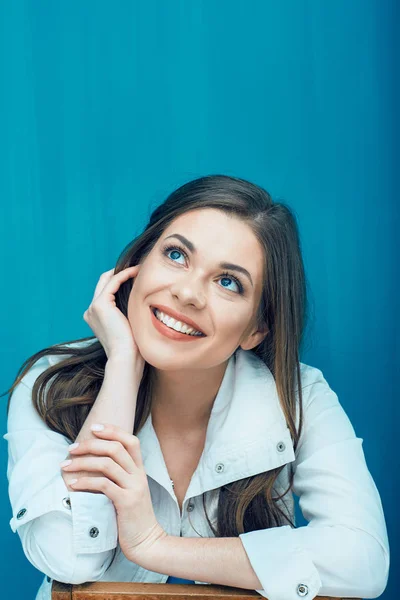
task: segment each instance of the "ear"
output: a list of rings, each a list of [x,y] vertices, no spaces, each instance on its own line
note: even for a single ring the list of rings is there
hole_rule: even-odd
[[[243,340],[240,344],[240,347],[244,350],[249,350],[261,343],[268,333],[269,332],[268,328],[263,328],[265,329],[255,331],[245,338]]]

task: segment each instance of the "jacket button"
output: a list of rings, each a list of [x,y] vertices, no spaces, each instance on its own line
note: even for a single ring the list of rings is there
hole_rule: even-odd
[[[24,508],[20,510],[17,514],[16,518],[19,519],[23,518],[27,511],[28,510]]]
[[[189,503],[187,507],[187,511],[190,512],[194,510],[194,505],[195,504]]]
[[[98,536],[99,532],[98,528],[96,527],[92,527],[89,531],[90,537],[95,538]]]
[[[223,472],[224,468],[224,464],[222,463],[218,463],[215,467],[216,472],[220,473]]]
[[[64,507],[70,510],[71,510],[70,498],[68,497],[64,497],[62,501]]]
[[[277,445],[276,447],[278,451],[278,452],[282,452],[284,451],[286,447],[284,443],[285,442],[280,441]]]
[[[308,586],[304,584],[299,584],[297,587],[297,594],[300,596],[306,596],[308,593]]]

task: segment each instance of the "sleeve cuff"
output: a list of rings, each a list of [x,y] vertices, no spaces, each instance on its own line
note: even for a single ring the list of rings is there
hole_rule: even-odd
[[[315,598],[323,585],[318,572],[307,551],[295,543],[291,531],[291,527],[287,525],[268,529],[253,531],[239,535],[253,569],[262,585],[262,589],[256,591],[270,600],[298,600],[303,597],[310,600]]]
[[[61,475],[59,473],[50,480],[49,484],[44,487],[29,497],[24,490],[23,486],[17,490],[18,494],[14,492],[12,499],[13,511],[13,516],[9,523],[12,530],[15,533],[19,527],[44,514],[56,510],[64,512],[68,514],[71,511],[69,503],[69,492]]]
[[[113,502],[104,494],[97,494],[90,492],[70,492],[70,497],[73,526],[73,546],[76,554],[102,552],[116,548],[118,541],[118,533],[116,513]]]
[[[69,491],[61,474],[57,474],[46,487],[42,489],[30,498],[25,498],[16,503],[15,513],[9,523],[14,534],[19,527],[44,514],[54,511],[60,511],[72,517],[72,532],[73,546],[75,554],[84,553],[93,553],[102,552],[116,548],[118,541],[118,532],[115,508],[111,500],[105,494],[96,494],[91,492]]]

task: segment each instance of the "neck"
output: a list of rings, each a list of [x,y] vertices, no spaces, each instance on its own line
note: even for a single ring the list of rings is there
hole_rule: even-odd
[[[206,430],[214,402],[224,376],[228,361],[209,369],[203,370],[196,369],[181,371],[166,371],[156,370],[154,374],[154,382],[151,408],[153,427],[174,433],[194,433]]]

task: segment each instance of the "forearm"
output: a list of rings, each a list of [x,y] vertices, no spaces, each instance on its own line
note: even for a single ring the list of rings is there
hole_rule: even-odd
[[[98,395],[75,441],[79,442],[97,437],[90,430],[91,425],[95,423],[110,423],[119,426],[129,432],[133,433],[137,396],[140,383],[135,374],[133,366],[133,358],[129,356],[115,356],[110,357],[106,363],[104,379]],[[62,472],[64,480],[70,491],[77,491],[68,486],[68,482],[73,478],[91,475],[83,471],[73,472]],[[68,454],[67,458],[73,458]]]
[[[132,557],[132,562],[141,561],[137,563],[149,570],[181,578],[213,584],[224,585],[255,590],[263,588],[250,563],[243,545],[239,537],[207,538],[195,538],[179,537],[167,535],[154,544],[148,551],[146,556]]]

